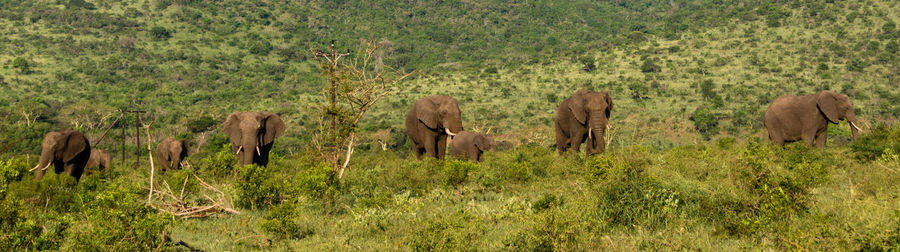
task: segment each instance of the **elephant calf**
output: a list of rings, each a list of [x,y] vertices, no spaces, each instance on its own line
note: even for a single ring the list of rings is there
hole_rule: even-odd
[[[495,151],[495,143],[493,137],[487,135],[483,133],[476,133],[463,131],[458,133],[453,139],[451,145],[451,156],[461,159],[467,158],[473,161],[478,162],[482,161],[482,155],[484,151]]]
[[[157,161],[160,165],[162,172],[164,172],[169,169],[181,169],[181,163],[188,155],[188,148],[186,140],[177,140],[173,138],[166,138],[157,145],[156,155]]]
[[[54,165],[54,172],[58,174],[65,172],[79,181],[90,158],[91,150],[90,144],[85,136],[79,132],[69,129],[63,129],[47,133],[42,143],[42,149],[39,164],[31,169],[36,171],[36,180],[41,180],[46,170],[50,165]]]
[[[89,175],[94,171],[88,169],[96,167],[100,170],[104,170],[105,168],[109,167],[112,159],[111,155],[108,150],[97,149],[95,148],[91,150],[90,157],[85,167]]]
[[[586,148],[586,155],[591,155],[603,152],[606,146],[604,138],[611,114],[613,103],[608,93],[604,91],[598,92],[583,90],[579,90],[571,97],[563,101],[559,106],[556,113],[555,129],[556,135],[556,144],[557,148],[562,155],[568,148],[573,148],[575,152],[578,152],[582,143],[587,141]]]
[[[807,143],[810,147],[814,146],[818,148],[825,147],[827,139],[827,129],[829,123],[837,124],[842,120],[847,120],[850,125],[853,141],[858,137],[859,129],[856,125],[856,118],[852,103],[848,96],[830,91],[821,91],[815,94],[802,96],[784,95],[776,99],[766,110],[763,122],[770,140],[781,147],[786,142],[802,140]]]

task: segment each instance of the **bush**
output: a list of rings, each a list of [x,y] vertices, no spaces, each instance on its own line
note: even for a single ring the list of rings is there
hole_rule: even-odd
[[[237,165],[237,157],[231,150],[231,143],[227,143],[222,146],[218,152],[201,160],[201,171],[207,172],[217,178],[228,176],[235,176],[237,171],[233,168]]]
[[[468,180],[469,174],[476,171],[478,167],[473,163],[469,161],[463,160],[451,160],[444,163],[445,183],[446,186],[455,188],[466,182]]]
[[[18,69],[20,73],[24,74],[28,74],[31,73],[31,63],[26,59],[22,57],[16,57],[12,62],[12,67]]]
[[[472,243],[485,235],[487,230],[485,226],[474,216],[464,210],[460,210],[453,213],[436,216],[419,225],[421,228],[413,231],[412,241],[407,242],[413,251],[433,251],[437,250],[450,251],[462,251],[472,249]]]
[[[706,107],[702,107],[697,109],[691,119],[694,123],[695,129],[708,141],[713,135],[719,134],[718,120],[717,115],[710,109]]]
[[[161,242],[164,242],[163,231],[171,221],[171,216],[164,215],[140,201],[144,195],[115,184],[109,184],[105,187],[96,190],[97,194],[92,197],[82,197],[86,200],[83,213],[87,218],[88,223],[83,223],[84,227],[75,229],[73,237],[67,240],[71,242],[66,250],[71,249],[83,251],[92,250],[139,251],[148,251],[159,247]]]
[[[253,164],[250,164],[237,168],[238,174],[237,188],[238,194],[237,204],[239,207],[255,209],[264,208],[281,203],[282,198],[287,181],[275,177],[271,169]]]
[[[833,160],[831,156],[810,149],[805,145],[800,143],[788,145],[781,153],[775,153],[770,144],[763,144],[756,142],[750,142],[741,152],[735,184],[744,188],[748,194],[742,203],[743,207],[731,212],[725,225],[726,230],[733,235],[747,235],[756,233],[762,230],[770,230],[781,226],[779,223],[806,212],[812,206],[811,190],[826,182],[829,176],[828,171],[833,165]]]
[[[660,66],[655,62],[659,59],[655,59],[645,58],[642,63],[640,67],[641,72],[646,73],[656,73],[661,72],[661,66]]]
[[[335,193],[339,188],[339,180],[337,180],[337,175],[328,164],[321,163],[319,164],[310,166],[296,175],[292,181],[296,181],[295,185],[300,193],[313,198],[320,198],[326,195]]]
[[[264,221],[260,225],[262,229],[280,239],[302,239],[311,235],[314,234],[314,230],[298,220],[298,215],[297,211],[299,207],[297,203],[285,203],[273,207],[266,216]]]
[[[171,32],[165,28],[160,26],[155,26],[151,28],[149,32],[151,37],[157,40],[166,40],[172,37]]]
[[[619,159],[610,154],[594,155],[587,161],[588,179],[595,182],[600,199],[598,208],[599,216],[605,220],[611,225],[616,225],[629,227],[640,226],[647,228],[657,228],[666,224],[667,220],[675,216],[679,211],[683,202],[680,198],[679,192],[661,185],[653,176],[645,174],[643,166],[648,163],[640,156],[634,156],[629,159]]]
[[[533,175],[532,163],[527,161],[520,161],[506,167],[502,171],[502,177],[507,180],[517,181],[521,182],[525,182],[530,181]]]
[[[857,140],[851,143],[851,150],[859,160],[874,160],[882,156],[888,150],[900,151],[900,127],[896,126],[890,126],[883,124],[879,124],[866,134],[862,134]]]

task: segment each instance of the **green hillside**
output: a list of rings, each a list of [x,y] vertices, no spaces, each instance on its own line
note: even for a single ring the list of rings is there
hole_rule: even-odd
[[[0,241],[0,247],[65,250],[179,250],[191,247],[204,250],[563,250],[869,250],[900,250],[900,158],[900,127],[892,126],[900,115],[900,93],[895,82],[900,69],[900,3],[893,1],[756,1],[685,0],[671,1],[336,1],[56,0],[22,1],[0,0],[0,161]],[[346,177],[338,181],[313,153],[314,115],[325,82],[311,50],[325,49],[331,40],[355,57],[367,40],[381,45],[378,59],[387,68],[417,74],[398,85],[362,120],[357,150]],[[760,119],[770,102],[784,94],[806,94],[829,89],[851,97],[863,131],[859,141],[851,142],[847,123],[829,126],[829,147],[810,151],[798,143],[782,149],[769,145]],[[493,133],[500,147],[480,164],[456,161],[415,160],[402,120],[416,99],[436,93],[457,98],[466,130]],[[156,186],[167,187],[189,205],[206,205],[224,198],[238,214],[224,212],[200,218],[182,218],[146,205],[149,170],[145,145],[134,145],[136,117],[128,116],[119,124],[111,125],[123,107],[148,110],[142,121],[153,122],[152,138],[176,137],[190,141],[193,169],[156,174]],[[579,89],[607,90],[614,100],[608,153],[593,157],[555,154],[553,128],[556,106]],[[114,166],[72,186],[65,175],[34,182],[30,174],[44,134],[57,128],[75,128],[95,142],[112,125],[111,133],[96,147],[113,151]],[[229,113],[248,110],[276,112],[284,119],[288,130],[276,142],[270,167],[237,167],[221,127]],[[119,161],[122,127],[127,132],[126,163]],[[142,167],[132,168],[136,151],[142,151]],[[194,180],[193,173],[220,192],[212,191]]]

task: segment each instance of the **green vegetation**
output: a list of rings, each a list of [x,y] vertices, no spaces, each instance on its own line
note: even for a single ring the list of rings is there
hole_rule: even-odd
[[[7,250],[176,250],[188,245],[203,250],[406,250],[536,250],[540,251],[619,250],[900,250],[900,129],[900,94],[895,84],[900,63],[900,4],[895,1],[729,1],[707,0],[665,1],[446,1],[427,3],[384,1],[186,1],[0,0],[0,177],[0,248]],[[399,83],[356,124],[344,126],[355,132],[355,154],[341,179],[315,148],[325,80],[310,50],[324,49],[332,39],[353,57],[364,55],[355,48],[373,40],[380,48],[365,71],[418,73]],[[846,94],[852,98],[863,132],[852,144],[848,124],[831,125],[827,149],[810,150],[795,142],[782,149],[766,143],[761,119],[767,105],[781,94],[804,94],[827,89]],[[498,152],[485,153],[484,162],[415,160],[402,122],[408,109],[419,97],[434,94],[452,95],[459,101],[466,130],[497,133]],[[184,205],[207,205],[221,197],[240,214],[221,212],[197,218],[183,218],[146,204],[150,174],[145,146],[134,143],[136,118],[130,114],[114,125],[120,109],[148,110],[140,121],[152,123],[153,140],[171,137],[190,140],[192,168],[154,174],[157,185],[176,192]],[[558,155],[553,147],[553,122],[557,104],[581,88],[608,91],[614,100],[607,152],[587,159],[581,154]],[[103,142],[92,146],[113,151],[114,166],[83,178],[77,186],[72,178],[51,173],[38,183],[27,170],[35,165],[44,133],[64,127],[80,130],[94,143],[112,125]],[[284,119],[288,132],[275,143],[268,167],[239,166],[220,127],[229,113],[246,110],[276,112]],[[126,135],[125,163],[119,146],[122,130]],[[136,152],[141,150],[142,166],[132,168]]]

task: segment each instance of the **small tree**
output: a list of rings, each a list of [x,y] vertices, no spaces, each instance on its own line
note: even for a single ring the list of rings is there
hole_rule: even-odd
[[[28,74],[31,72],[30,67],[31,69],[31,65],[28,60],[22,57],[16,57],[12,62],[12,67],[18,69],[19,69],[20,73],[24,74]]]
[[[330,52],[326,53],[316,51],[312,52],[320,63],[321,71],[328,83],[323,89],[322,93],[324,102],[317,105],[319,120],[319,127],[317,132],[313,137],[314,144],[322,158],[329,164],[340,180],[349,163],[353,150],[356,133],[361,119],[375,103],[391,92],[393,87],[403,80],[409,77],[412,73],[396,73],[392,71],[375,71],[375,61],[379,48],[377,44],[370,41],[363,46],[347,65],[338,61],[344,56],[349,56],[349,51],[343,54],[335,52],[333,40]],[[344,152],[343,165],[340,157]]]

